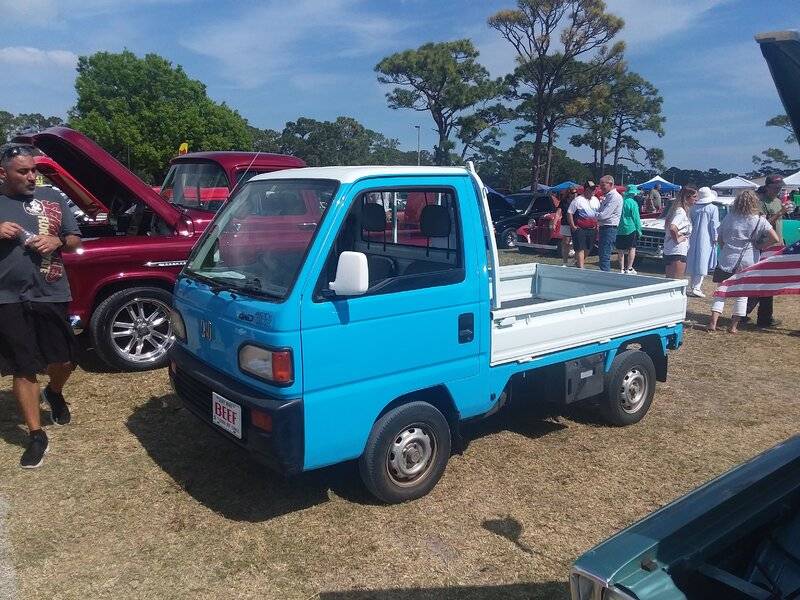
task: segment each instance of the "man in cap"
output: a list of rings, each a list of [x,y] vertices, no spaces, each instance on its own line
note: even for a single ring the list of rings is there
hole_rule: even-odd
[[[72,372],[75,343],[70,324],[67,320],[67,307],[71,298],[61,254],[78,250],[81,244],[80,233],[76,220],[61,196],[52,190],[36,187],[37,168],[34,159],[36,148],[23,145],[0,146],[0,288],[0,376],[13,375],[13,392],[29,431],[29,443],[20,460],[22,468],[35,468],[41,465],[50,445],[42,426],[40,412],[40,397],[49,405],[52,423],[62,426],[70,421],[70,412],[62,393],[63,387]],[[41,392],[37,375],[47,371],[50,384]]]
[[[756,191],[761,201],[761,212],[776,232],[780,240],[783,240],[782,229],[783,216],[788,212],[781,202],[779,196],[781,190],[783,186],[783,179],[780,175],[774,174],[766,176],[764,185]],[[758,305],[756,326],[760,328],[767,328],[779,326],[780,322],[773,318],[773,296],[753,297],[748,298],[747,315]],[[743,320],[749,320],[748,316]]]

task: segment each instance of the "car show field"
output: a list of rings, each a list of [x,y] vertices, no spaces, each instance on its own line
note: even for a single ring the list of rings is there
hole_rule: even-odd
[[[14,598],[162,598],[195,597],[324,599],[437,598],[569,598],[567,579],[571,561],[605,537],[725,470],[796,433],[800,424],[796,354],[800,321],[790,299],[777,297],[774,309],[783,326],[770,332],[745,328],[739,335],[706,334],[709,300],[690,299],[684,347],[670,356],[670,371],[644,421],[629,428],[600,427],[592,415],[575,409],[567,415],[503,411],[471,427],[466,452],[453,457],[444,476],[428,497],[391,507],[373,501],[361,484],[353,462],[289,478],[280,477],[251,462],[245,452],[212,434],[181,405],[169,386],[166,370],[137,373],[110,373],[88,349],[66,391],[75,416],[69,427],[48,427],[52,448],[45,467],[32,473],[16,467],[26,436],[10,392],[11,378],[0,379],[0,514],[0,564],[0,596]],[[531,261],[512,250],[501,254],[502,265]],[[644,262],[638,270],[658,273],[659,262]]]

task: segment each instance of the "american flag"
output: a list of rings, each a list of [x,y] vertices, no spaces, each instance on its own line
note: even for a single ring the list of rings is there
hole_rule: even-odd
[[[717,297],[756,297],[795,294],[800,294],[800,240],[788,246],[774,246],[762,251],[760,261],[751,266],[744,269],[720,284],[713,295]]]

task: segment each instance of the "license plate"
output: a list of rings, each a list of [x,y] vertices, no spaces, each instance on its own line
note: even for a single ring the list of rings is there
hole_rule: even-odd
[[[216,393],[212,391],[212,419],[213,423],[229,433],[240,439],[242,438],[241,412],[241,406],[235,403],[230,401]]]

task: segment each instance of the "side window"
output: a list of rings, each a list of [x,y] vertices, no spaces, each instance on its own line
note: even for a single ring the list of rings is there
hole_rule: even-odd
[[[334,278],[339,255],[345,251],[357,251],[366,254],[369,270],[369,290],[366,295],[382,294],[445,285],[462,281],[464,277],[462,236],[455,192],[451,189],[389,189],[362,193],[355,199],[341,228],[317,287],[321,293]]]

